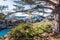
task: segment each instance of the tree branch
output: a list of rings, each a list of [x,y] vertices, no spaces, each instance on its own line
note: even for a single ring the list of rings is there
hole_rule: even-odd
[[[43,1],[47,2],[55,6],[58,5],[58,2],[56,2],[53,0],[54,1],[50,0],[40,0]]]
[[[50,6],[41,6],[37,5],[36,7],[26,10],[23,10],[14,12],[8,13],[8,15],[19,12],[25,12],[30,11],[34,11],[39,8],[47,8],[53,10],[54,10],[54,7]]]
[[[18,12],[25,12],[30,11],[34,11],[39,8],[47,8],[53,10],[54,10],[54,7],[52,6],[41,6],[37,5],[36,7],[26,10],[20,11],[15,11]],[[14,13],[15,13],[15,12],[14,11]]]
[[[3,19],[7,16],[8,16],[14,13],[21,12],[27,12],[34,11],[39,8],[46,8],[54,10],[53,7],[47,6],[41,6],[37,5],[37,6],[31,9],[20,11],[13,12],[9,13],[6,15],[5,15]],[[43,12],[43,11],[42,10],[42,12]]]

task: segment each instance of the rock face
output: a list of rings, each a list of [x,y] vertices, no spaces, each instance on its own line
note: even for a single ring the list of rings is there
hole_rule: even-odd
[[[40,35],[42,36],[35,36],[31,38],[24,37],[20,37],[22,38],[17,40],[60,40],[60,37],[58,38],[52,36],[48,36],[51,34],[49,34],[45,32]],[[0,40],[16,40],[12,37],[11,39],[11,34],[6,35],[3,39],[1,38]]]
[[[8,34],[4,36],[4,39],[6,40],[10,40],[11,34]]]
[[[7,40],[9,40],[9,38],[4,39]]]

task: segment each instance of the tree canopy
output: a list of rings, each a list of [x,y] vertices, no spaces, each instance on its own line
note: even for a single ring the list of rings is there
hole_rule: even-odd
[[[44,12],[44,13],[47,13],[47,12],[45,12],[46,9],[49,9],[53,11],[55,8],[59,4],[59,0],[14,0],[15,3],[17,4],[14,4],[14,5],[16,8],[12,9],[15,10],[16,12],[25,12],[26,13],[26,12],[30,12],[31,13],[33,12],[36,11],[36,12]],[[25,8],[24,5],[30,5],[30,9],[26,9],[26,10],[24,9]],[[35,5],[35,7],[33,7]],[[42,10],[42,9],[44,9]],[[15,13],[15,12],[14,13]],[[49,12],[48,13],[49,13]]]

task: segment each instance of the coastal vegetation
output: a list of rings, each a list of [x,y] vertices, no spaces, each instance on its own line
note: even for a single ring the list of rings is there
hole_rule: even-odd
[[[40,36],[42,33],[46,32],[49,27],[50,29],[50,25],[52,25],[48,23],[47,25],[46,22],[49,22],[45,20],[44,19],[45,23],[45,25],[41,24],[41,26],[33,27],[32,28],[32,24],[29,24],[25,23],[27,24],[23,23],[19,25],[15,28],[12,29],[11,33],[11,37],[16,40],[20,40],[18,39],[22,40],[22,38],[23,38],[27,39],[25,38],[29,39],[27,38],[32,38],[36,36]],[[25,39],[23,39],[23,40],[24,40]]]
[[[2,13],[0,13],[0,19],[3,19],[4,14]]]

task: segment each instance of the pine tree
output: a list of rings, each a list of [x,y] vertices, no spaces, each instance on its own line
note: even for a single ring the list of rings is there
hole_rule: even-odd
[[[36,9],[43,8],[47,8],[52,10],[53,18],[52,22],[53,21],[52,27],[52,31],[56,33],[59,33],[60,31],[60,0],[20,0],[23,1],[24,4],[34,5],[32,4],[36,5],[36,7],[32,7],[34,8],[27,10],[23,10],[25,11],[29,11],[33,10],[34,11]],[[44,4],[45,2],[45,5],[41,5],[42,2]],[[39,5],[38,6],[38,4],[39,4]],[[42,10],[42,12],[43,12],[43,11]]]

